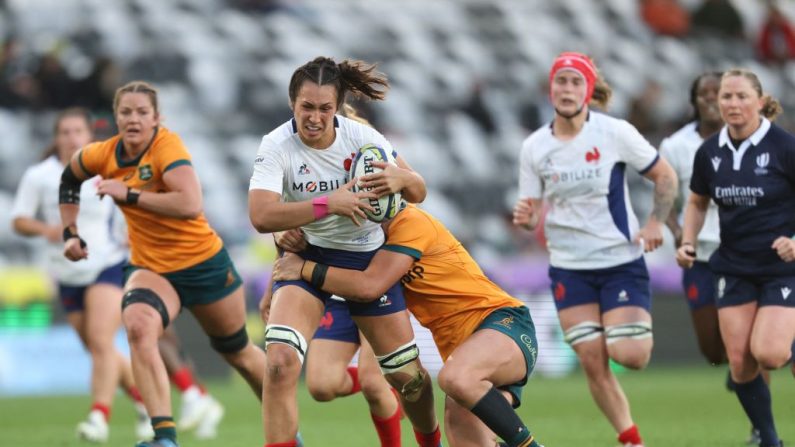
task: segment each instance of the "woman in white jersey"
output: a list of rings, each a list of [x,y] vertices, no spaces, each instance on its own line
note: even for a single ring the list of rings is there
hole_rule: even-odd
[[[96,182],[88,181],[83,184],[80,194],[84,204],[84,211],[80,216],[80,223],[92,248],[91,255],[81,263],[72,263],[63,257],[62,228],[58,205],[58,191],[61,172],[76,151],[92,141],[91,119],[85,109],[71,108],[60,113],[55,122],[53,143],[41,162],[27,169],[18,187],[12,212],[14,231],[26,237],[42,236],[47,239],[48,264],[58,283],[59,296],[69,322],[91,355],[92,366],[91,383],[92,407],[87,419],[77,425],[77,434],[80,438],[94,442],[106,442],[109,435],[108,421],[116,387],[120,384],[135,402],[139,418],[136,427],[136,436],[142,439],[152,436],[148,418],[133,380],[129,361],[114,347],[114,338],[121,324],[121,308],[123,275],[122,266],[126,258],[126,250],[119,234],[114,234],[114,221],[120,219],[111,198],[97,198]]]
[[[365,219],[364,209],[370,207],[360,199],[376,197],[374,193],[350,192],[355,180],[347,179],[351,160],[360,147],[370,143],[392,152],[390,143],[378,132],[366,125],[338,115],[348,92],[372,99],[382,100],[389,83],[374,67],[359,61],[343,61],[338,64],[330,58],[319,57],[296,69],[290,81],[289,96],[294,118],[263,137],[255,162],[249,196],[250,219],[256,230],[266,233],[301,227],[307,240],[307,249],[301,254],[304,258],[342,267],[364,269],[375,252],[385,241],[380,225]],[[308,344],[319,323],[330,295],[319,288],[325,278],[322,269],[312,281],[281,281],[274,284],[273,300],[266,330],[267,370],[264,382],[263,411],[266,445],[294,446],[298,423],[296,397],[297,383]],[[420,363],[400,284],[396,284],[378,302],[366,304],[347,303],[353,319],[371,344],[387,379],[399,392],[406,414],[412,422],[420,446],[438,446],[440,434],[434,411],[430,378]],[[401,190],[405,199],[414,202],[421,201],[425,195],[424,181],[398,156],[398,167],[390,166],[363,185],[384,194]]]
[[[691,86],[690,93],[690,103],[694,111],[694,119],[669,137],[664,139],[660,146],[660,155],[669,162],[677,174],[679,182],[679,195],[675,206],[666,223],[674,236],[676,249],[681,244],[683,204],[687,202],[694,157],[697,150],[706,138],[720,130],[722,124],[717,99],[721,73],[716,72],[708,72],[697,77]],[[714,203],[710,203],[704,225],[697,242],[697,260],[692,268],[683,270],[682,283],[690,310],[701,353],[712,364],[722,364],[726,362],[725,348],[720,338],[715,300],[714,277],[708,265],[709,256],[717,249],[720,242],[717,207]]]
[[[628,401],[608,365],[609,358],[630,369],[641,369],[648,363],[652,349],[651,302],[648,274],[642,252],[654,250],[662,244],[662,226],[670,211],[676,192],[676,176],[669,164],[658,156],[657,152],[628,122],[590,111],[590,102],[605,108],[611,92],[591,60],[584,54],[569,52],[556,57],[549,74],[551,101],[556,111],[553,122],[537,130],[523,142],[520,165],[520,198],[514,209],[514,224],[532,231],[538,223],[543,200],[549,204],[549,211],[545,220],[545,232],[550,253],[550,276],[554,298],[565,339],[574,349],[586,374],[592,396],[615,430],[622,446],[642,446],[642,439],[630,413]],[[624,174],[627,164],[655,183],[653,212],[644,227],[640,228],[629,201]]]

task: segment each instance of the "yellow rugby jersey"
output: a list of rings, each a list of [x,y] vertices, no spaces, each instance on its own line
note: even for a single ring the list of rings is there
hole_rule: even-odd
[[[209,225],[203,213],[195,219],[179,219],[157,214],[139,207],[119,204],[125,216],[128,228],[132,264],[159,273],[173,272],[196,265],[208,259],[220,251],[223,244],[221,239]],[[191,164],[191,157],[178,135],[160,126],[152,144],[134,160],[122,160],[123,148],[119,134],[102,142],[92,143],[82,149],[78,156],[79,164],[90,176],[99,175],[104,179],[113,179],[121,181],[129,187],[156,193],[169,192],[162,178],[164,173],[179,166]]]
[[[456,238],[434,217],[411,204],[397,215],[388,228],[385,249],[409,255],[416,260],[402,279],[407,306],[420,323],[431,331],[442,358],[446,360],[455,348],[468,338],[488,315],[499,308],[523,306],[522,302],[511,296],[486,277],[482,270]]]

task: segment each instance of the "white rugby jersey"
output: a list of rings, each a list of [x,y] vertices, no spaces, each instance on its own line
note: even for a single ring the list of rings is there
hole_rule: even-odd
[[[326,195],[343,186],[349,179],[348,169],[352,159],[360,147],[370,143],[392,152],[392,145],[377,131],[366,125],[341,116],[336,116],[334,122],[336,129],[336,140],[326,149],[320,150],[309,147],[300,140],[294,120],[290,120],[263,137],[255,162],[249,190],[262,189],[279,193],[284,202],[299,202]],[[358,252],[375,250],[383,244],[385,238],[379,224],[366,220],[359,227],[355,226],[349,217],[331,215],[302,227],[309,243],[317,246]]]
[[[704,141],[698,131],[696,122],[691,122],[663,140],[660,146],[660,153],[671,165],[679,178],[679,193],[683,204],[682,211],[679,216],[680,226],[683,221],[684,213],[690,193],[690,182],[693,171],[693,162],[697,151]],[[720,233],[717,206],[711,199],[705,217],[704,225],[698,236],[696,250],[697,260],[706,262],[720,244]]]
[[[122,262],[127,256],[126,241],[119,240],[118,227],[124,221],[110,197],[98,199],[96,186],[99,176],[83,182],[80,194],[80,210],[77,221],[78,231],[87,244],[88,258],[77,262],[68,261],[63,254],[63,243],[47,243],[47,255],[52,272],[60,283],[71,286],[81,286],[91,284],[104,269]],[[24,174],[17,190],[11,218],[24,217],[41,219],[49,225],[61,226],[58,198],[60,181],[64,167],[55,155],[28,168]]]
[[[643,173],[651,169],[658,159],[658,153],[629,122],[598,113],[591,112],[579,134],[569,141],[563,141],[554,136],[551,125],[540,128],[524,141],[520,158],[520,198],[542,198],[550,205],[544,227],[550,253],[550,265],[560,268],[582,270],[612,267],[635,260],[644,254],[641,245],[633,241],[639,229],[638,221],[631,207],[624,173],[627,165]]]

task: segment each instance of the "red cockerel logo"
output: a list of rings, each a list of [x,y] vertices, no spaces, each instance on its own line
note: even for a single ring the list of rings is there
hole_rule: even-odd
[[[592,162],[596,163],[599,161],[600,157],[600,153],[597,147],[594,146],[592,150],[588,152],[586,152],[585,156],[586,162]]]
[[[330,329],[333,324],[334,320],[333,315],[332,313],[327,311],[323,316],[320,321],[319,323],[319,327],[321,327],[325,329],[326,330],[330,330]]]
[[[346,158],[343,163],[343,166],[346,172],[350,171],[353,159],[354,159],[356,154],[352,152],[349,158]]]
[[[554,295],[556,300],[558,301],[562,301],[565,297],[566,293],[566,289],[564,285],[560,282],[558,282],[554,290]]]

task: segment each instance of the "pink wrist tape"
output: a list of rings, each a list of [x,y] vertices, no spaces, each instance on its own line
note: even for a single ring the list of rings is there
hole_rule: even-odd
[[[328,215],[328,196],[321,197],[316,197],[312,199],[313,211],[315,219],[318,220]]]

